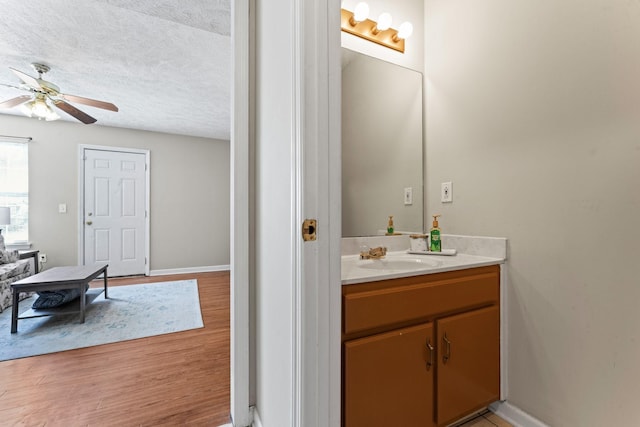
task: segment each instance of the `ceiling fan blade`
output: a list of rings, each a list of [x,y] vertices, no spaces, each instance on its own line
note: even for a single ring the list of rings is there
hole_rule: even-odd
[[[26,74],[20,71],[10,67],[8,68],[15,73],[23,82],[31,87],[36,89],[40,89],[42,88],[37,79]]]
[[[66,103],[65,101],[59,100],[54,101],[55,106],[85,124],[90,124],[96,122],[97,120],[80,110],[70,104]]]
[[[69,101],[74,102],[80,103],[86,105],[103,109],[112,111],[117,112],[119,111],[117,106],[111,103],[73,95],[64,94],[60,94],[60,96]]]
[[[26,102],[32,99],[33,98],[29,95],[23,95],[8,100],[1,103],[0,104],[0,108],[7,108],[5,109],[11,108]]]
[[[29,90],[27,89],[13,85],[6,84],[4,83],[0,83],[0,86],[8,87],[21,90]]]

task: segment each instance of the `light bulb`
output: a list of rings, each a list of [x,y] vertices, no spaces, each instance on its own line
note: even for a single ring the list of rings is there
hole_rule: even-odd
[[[380,14],[380,15],[377,22],[376,28],[380,31],[384,31],[390,28],[392,23],[392,16],[388,13],[384,13]]]
[[[32,110],[32,106],[34,103],[34,101],[31,101],[20,105],[20,107],[19,107],[23,114],[24,114],[29,117],[33,117]]]
[[[51,110],[49,108],[46,104],[44,100],[38,99],[36,99],[32,107],[32,114],[38,117],[39,118],[44,118],[49,114]]]
[[[46,115],[45,120],[48,121],[52,121],[59,120],[60,118],[60,116],[52,109],[50,109],[48,114]]]
[[[369,14],[369,8],[368,4],[364,2],[361,2],[356,5],[354,12],[353,19],[357,22],[361,22],[367,19]]]
[[[411,23],[409,22],[405,22],[400,25],[397,36],[397,38],[402,39],[406,39],[412,35],[413,31],[413,27]]]

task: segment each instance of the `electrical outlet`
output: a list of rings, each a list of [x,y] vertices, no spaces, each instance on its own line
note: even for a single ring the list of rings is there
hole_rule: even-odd
[[[411,205],[413,204],[412,187],[408,187],[404,188],[404,205]]]
[[[60,205],[59,203],[59,213],[66,213],[67,211],[67,205],[65,203],[61,203]]]
[[[442,183],[441,184],[441,202],[445,203],[449,203],[452,202],[452,182],[444,182]]]
[[[47,255],[44,253],[40,253],[39,256],[39,261],[43,263],[46,263],[47,261]]]

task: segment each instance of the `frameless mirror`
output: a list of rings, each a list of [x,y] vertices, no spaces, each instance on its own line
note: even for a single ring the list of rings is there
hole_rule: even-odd
[[[423,228],[423,119],[422,73],[342,48],[342,236],[346,237],[375,235],[386,228],[389,215],[393,215],[395,231],[421,232]]]

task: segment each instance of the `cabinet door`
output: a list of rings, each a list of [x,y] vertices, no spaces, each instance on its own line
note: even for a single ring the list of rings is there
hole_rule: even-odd
[[[438,372],[436,401],[437,405],[436,416],[438,425],[446,425],[499,399],[500,362],[499,353],[499,314],[498,305],[440,319],[436,322],[438,350]]]
[[[349,341],[344,343],[344,427],[433,426],[433,396],[434,388],[433,379],[436,362],[435,350],[430,350],[428,346],[433,346],[433,322]]]

